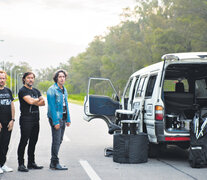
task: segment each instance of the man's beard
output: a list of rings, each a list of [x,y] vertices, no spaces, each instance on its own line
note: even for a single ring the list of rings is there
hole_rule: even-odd
[[[4,84],[0,84],[0,88],[3,88],[4,86]]]
[[[33,86],[31,84],[27,83],[26,84],[27,86],[31,88]]]

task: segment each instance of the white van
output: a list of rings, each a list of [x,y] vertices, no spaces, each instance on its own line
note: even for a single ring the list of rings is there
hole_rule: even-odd
[[[119,98],[110,80],[102,78],[89,78],[88,90],[85,99],[84,106],[85,120],[89,121],[95,118],[103,119],[107,124],[109,128],[114,124],[120,125],[116,117],[121,108],[123,113],[134,112],[140,111],[138,118],[139,123],[138,132],[144,132],[148,134],[150,144],[149,148],[152,156],[156,155],[160,146],[166,144],[176,144],[183,148],[188,148],[190,137],[189,138],[190,123],[195,115],[196,109],[207,107],[207,52],[197,52],[193,53],[185,53],[167,54],[162,56],[163,61],[149,66],[139,70],[131,75],[124,90],[121,103],[119,103]],[[90,83],[95,80],[101,80],[108,81],[111,85],[116,95],[115,94],[114,98],[104,95],[90,94]]]

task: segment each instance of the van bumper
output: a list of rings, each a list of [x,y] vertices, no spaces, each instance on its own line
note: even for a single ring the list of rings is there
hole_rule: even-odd
[[[157,142],[186,142],[190,141],[190,137],[188,136],[165,136],[164,133],[164,128],[163,121],[156,121],[155,124],[155,133],[157,138]]]
[[[164,130],[164,126],[163,121],[155,121],[155,133],[157,138],[157,142],[161,142],[165,141]]]

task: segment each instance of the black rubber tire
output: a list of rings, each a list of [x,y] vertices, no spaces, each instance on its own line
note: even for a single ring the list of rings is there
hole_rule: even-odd
[[[178,143],[177,146],[180,147],[180,148],[185,150],[189,148],[190,147],[190,143],[188,142],[184,142],[182,143]]]

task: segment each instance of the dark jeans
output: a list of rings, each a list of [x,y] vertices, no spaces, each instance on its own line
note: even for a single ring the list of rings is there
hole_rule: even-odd
[[[0,167],[1,167],[5,164],[6,160],[6,155],[8,151],[8,147],[9,145],[11,135],[11,131],[8,131],[8,123],[1,123],[2,127],[1,131],[0,132]]]
[[[62,142],[64,134],[65,128],[65,120],[60,120],[60,129],[56,130],[54,127],[53,122],[52,124],[52,119],[49,119],[50,124],[51,126],[52,136],[52,140],[51,155],[51,161],[55,162],[59,162],[58,154],[59,152],[60,146]]]
[[[39,131],[39,121],[31,122],[33,121],[25,121],[20,123],[21,135],[20,142],[18,148],[18,161],[19,165],[25,164],[24,163],[24,156],[25,148],[29,140],[28,151],[28,164],[31,163],[35,162],[35,147],[38,139]]]

